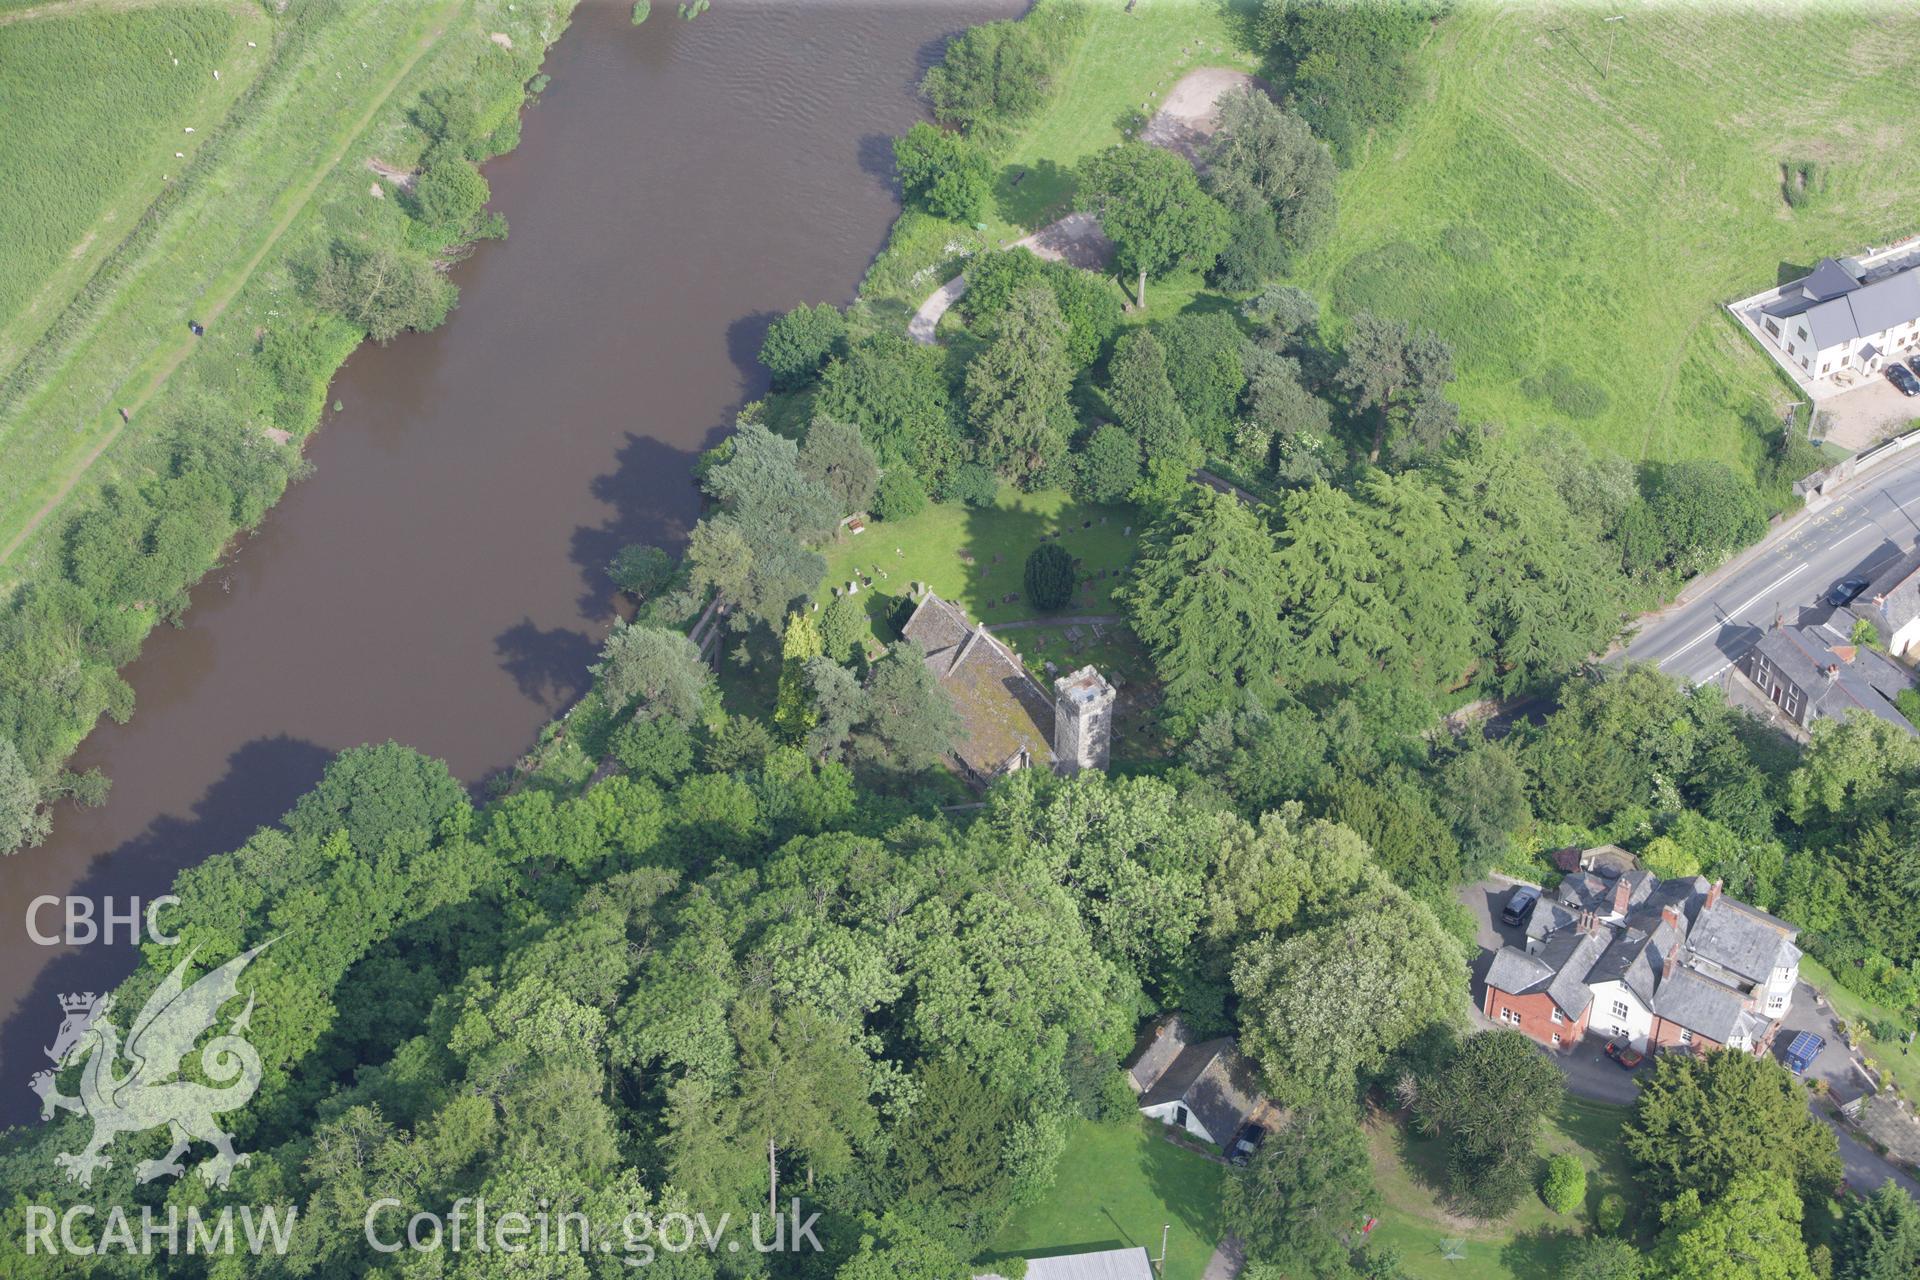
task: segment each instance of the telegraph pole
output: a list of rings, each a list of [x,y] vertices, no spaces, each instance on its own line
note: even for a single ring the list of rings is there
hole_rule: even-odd
[[[1616,24],[1624,21],[1626,15],[1616,15],[1603,19],[1604,23],[1609,25],[1610,37],[1603,73],[1603,79],[1610,79],[1610,72],[1611,62],[1619,28]]]
[[[1164,1277],[1164,1264],[1166,1259],[1168,1238],[1170,1230],[1170,1224],[1163,1224],[1162,1244],[1159,1257],[1156,1263],[1156,1273]]]

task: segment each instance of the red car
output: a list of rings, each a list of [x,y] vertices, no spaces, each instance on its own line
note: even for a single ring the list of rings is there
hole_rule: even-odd
[[[1632,1048],[1628,1045],[1610,1041],[1605,1046],[1605,1053],[1611,1058],[1624,1070],[1631,1070],[1639,1066],[1644,1060],[1644,1054]]]

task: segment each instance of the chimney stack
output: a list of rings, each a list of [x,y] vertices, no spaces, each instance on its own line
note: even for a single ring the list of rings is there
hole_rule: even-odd
[[[1669,947],[1664,958],[1661,975],[1662,983],[1672,977],[1677,966],[1680,954],[1680,946],[1677,941]]]
[[[1706,895],[1702,910],[1711,908],[1719,901],[1724,883],[1720,879],[1716,879],[1712,883]]]
[[[1675,907],[1671,905],[1662,906],[1662,917],[1665,922],[1684,935],[1685,930],[1679,913]]]
[[[1627,877],[1623,875],[1615,881],[1613,894],[1612,909],[1614,914],[1624,916],[1630,903],[1632,887]]]

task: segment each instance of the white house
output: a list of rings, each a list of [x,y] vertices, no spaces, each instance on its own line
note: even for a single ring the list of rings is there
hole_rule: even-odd
[[[1225,1148],[1247,1121],[1261,1117],[1271,1106],[1261,1094],[1254,1069],[1238,1053],[1230,1036],[1195,1043],[1178,1014],[1150,1024],[1128,1069],[1129,1083],[1138,1095],[1142,1115],[1182,1128],[1199,1139]]]
[[[1920,263],[1891,270],[1863,268],[1856,260],[1825,258],[1805,278],[1781,290],[1778,297],[1759,306],[1753,317],[1787,364],[1809,380],[1829,378],[1843,372],[1861,375],[1879,372],[1889,359],[1899,359],[1920,352]]]

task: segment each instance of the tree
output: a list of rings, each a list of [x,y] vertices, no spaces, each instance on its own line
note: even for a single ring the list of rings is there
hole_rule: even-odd
[[[1227,94],[1218,105],[1220,125],[1207,149],[1205,168],[1209,190],[1237,216],[1258,212],[1272,219],[1282,251],[1282,263],[1315,247],[1333,220],[1336,167],[1331,153],[1301,117],[1280,107],[1258,87],[1251,85]]]
[[[418,217],[429,226],[463,234],[471,228],[490,196],[488,183],[478,170],[464,158],[446,157],[429,164],[415,182],[413,198]]]
[[[949,41],[941,61],[928,70],[921,84],[939,120],[973,132],[985,127],[1017,123],[1037,110],[1048,92],[1051,68],[1047,50],[1032,25],[1025,22],[1002,20],[972,26]]]
[[[1445,933],[1426,906],[1391,884],[1382,883],[1357,895],[1349,911],[1288,935],[1257,938],[1243,949],[1233,969],[1233,985],[1241,1000],[1242,1045],[1261,1066],[1277,1095],[1292,1102],[1345,1095],[1360,1070],[1377,1070],[1393,1050],[1430,1026],[1448,1021],[1461,1005],[1464,962],[1457,943]],[[1350,1016],[1357,1007],[1369,1011],[1365,1019]]]
[[[883,468],[905,464],[936,486],[965,459],[966,449],[957,429],[941,349],[913,342],[902,335],[878,334],[853,345],[844,357],[831,362],[823,374],[814,412],[858,427]]]
[[[1236,321],[1226,312],[1188,312],[1156,325],[1164,346],[1168,376],[1193,434],[1208,451],[1223,452],[1248,380],[1243,356],[1247,343]]]
[[[1852,644],[1863,647],[1876,648],[1882,644],[1882,638],[1877,627],[1870,617],[1857,617],[1851,629],[1849,639]]]
[[[1093,432],[1079,458],[1077,491],[1085,500],[1098,503],[1121,502],[1140,480],[1140,446],[1123,428],[1105,423]]]
[[[809,693],[806,671],[808,662],[824,655],[824,640],[811,612],[800,612],[790,616],[782,635],[782,666],[774,718],[775,727],[788,742],[800,742],[814,726],[815,713]]]
[[[1559,1068],[1542,1056],[1527,1037],[1517,1031],[1499,1030],[1468,1035],[1447,1058],[1433,1078],[1422,1082],[1415,1111],[1424,1127],[1443,1136],[1447,1145],[1449,1186],[1479,1217],[1502,1217],[1525,1194],[1533,1178],[1539,1120],[1557,1105],[1566,1085]],[[1561,1212],[1555,1199],[1547,1203]]]
[[[804,666],[805,688],[811,704],[812,719],[806,735],[805,747],[809,755],[817,759],[836,759],[841,756],[855,726],[866,718],[868,710],[866,693],[853,673],[828,654],[809,659]]]
[[[618,621],[603,647],[600,661],[590,668],[608,705],[617,713],[638,702],[636,717],[644,720],[668,716],[689,726],[704,717],[713,676],[693,642],[681,633]]]
[[[1544,1203],[1556,1213],[1567,1215],[1576,1212],[1585,1201],[1587,1182],[1586,1170],[1577,1157],[1565,1152],[1549,1157],[1545,1176],[1541,1186],[1541,1196]]]
[[[674,561],[663,549],[645,544],[629,544],[622,547],[608,566],[608,574],[617,588],[643,600],[651,596],[670,582],[674,572]]]
[[[787,390],[801,386],[814,377],[824,363],[843,348],[847,331],[845,319],[837,308],[824,302],[811,307],[805,304],[794,307],[770,325],[759,354],[759,360],[770,372],[774,390]]]
[[[1018,1117],[1014,1107],[976,1074],[952,1060],[938,1059],[921,1064],[915,1078],[917,1100],[907,1121],[895,1130],[896,1182],[901,1203],[929,1209],[939,1223],[974,1240],[990,1235],[1010,1206],[1013,1179],[1005,1161],[1006,1136]]]
[[[1859,1199],[1849,1208],[1839,1238],[1835,1274],[1838,1280],[1910,1280],[1920,1269],[1920,1210],[1908,1192],[1896,1181],[1889,1179],[1871,1194]]]
[[[1030,553],[1025,563],[1024,580],[1028,601],[1037,609],[1048,611],[1059,609],[1070,603],[1075,583],[1072,557],[1058,542],[1043,542]]]
[[[729,618],[729,624],[739,630],[755,619],[776,628],[796,601],[812,596],[825,574],[825,560],[789,536],[766,536],[757,543],[749,539],[749,531],[723,513],[698,522],[691,534],[686,557],[692,586],[699,591],[711,589],[739,608]]]
[[[41,809],[39,793],[33,778],[10,739],[0,735],[0,853],[11,853],[24,846],[36,846],[43,841],[50,827],[50,817]]]
[[[1151,330],[1141,329],[1129,334],[1118,343],[1108,368],[1107,402],[1116,422],[1129,434],[1149,459],[1168,455],[1198,463],[1185,413],[1169,379],[1166,349]]]
[[[1352,319],[1338,381],[1354,393],[1357,408],[1374,412],[1376,423],[1367,461],[1376,463],[1391,432],[1399,431],[1403,454],[1436,450],[1460,428],[1457,410],[1444,396],[1445,387],[1454,377],[1452,348],[1429,331],[1412,331],[1403,322],[1382,318],[1363,310]]]
[[[892,468],[882,474],[877,485],[871,513],[880,521],[899,521],[909,519],[924,510],[927,504],[927,495],[913,473],[903,468]]]
[[[1351,163],[1370,131],[1393,123],[1413,95],[1414,80],[1408,57],[1425,35],[1430,20],[1446,10],[1444,5],[1423,0],[1389,5],[1354,6],[1337,0],[1262,0],[1257,29],[1274,47],[1274,59],[1290,70],[1288,104],[1306,119],[1316,135],[1327,140],[1344,163]]]
[[[1755,1169],[1735,1173],[1719,1196],[1709,1199],[1696,1187],[1684,1191],[1665,1208],[1667,1227],[1651,1259],[1655,1273],[1664,1280],[1815,1280],[1800,1228],[1804,1208],[1790,1178],[1780,1173]]]
[[[1130,140],[1088,159],[1082,166],[1079,187],[1080,207],[1097,215],[1107,236],[1115,243],[1117,265],[1138,277],[1137,302],[1144,308],[1146,281],[1182,266],[1203,267],[1211,263],[1226,242],[1228,226],[1227,210],[1200,188],[1191,165],[1180,155]]]
[[[980,218],[991,192],[991,168],[985,152],[975,143],[925,122],[918,122],[892,144],[896,170],[906,199],[920,201],[933,215],[970,224]]]
[[[1245,401],[1248,420],[1259,427],[1267,440],[1278,446],[1281,475],[1300,484],[1324,478],[1331,449],[1329,405],[1305,387],[1299,362],[1261,347],[1250,347],[1243,360],[1247,378]]]
[[[1508,835],[1525,827],[1533,818],[1526,794],[1526,777],[1508,745],[1481,739],[1476,740],[1442,764],[1433,796],[1437,808],[1451,823],[1464,852],[1471,861],[1485,863],[1504,849]]]
[[[405,329],[428,330],[442,322],[455,303],[456,290],[423,255],[405,254],[386,247],[371,248],[336,240],[311,277],[309,292],[315,306],[337,314],[383,344]]]
[[[1148,533],[1133,574],[1118,594],[1159,675],[1176,735],[1189,732],[1211,713],[1238,707],[1244,689],[1263,702],[1273,697],[1272,676],[1286,645],[1273,536],[1259,517],[1231,496],[1196,486],[1183,504]]]
[[[798,445],[759,423],[742,421],[726,442],[724,459],[707,471],[701,485],[729,518],[738,524],[755,544],[763,546],[780,537],[810,542],[826,536],[837,524],[833,500],[825,484],[802,466]]]
[[[1320,316],[1318,300],[1312,294],[1297,286],[1269,284],[1241,305],[1241,314],[1258,327],[1263,345],[1276,352],[1285,351],[1296,337],[1316,331]]]
[[[1654,523],[1664,537],[1667,561],[1681,574],[1689,577],[1716,564],[1729,552],[1759,539],[1766,530],[1765,506],[1753,484],[1720,461],[1697,458],[1663,467],[1646,500]]]
[[[1692,1190],[1708,1203],[1722,1197],[1742,1173],[1779,1174],[1807,1194],[1827,1195],[1842,1176],[1834,1134],[1810,1114],[1794,1078],[1775,1061],[1736,1050],[1719,1050],[1705,1056],[1661,1055],[1650,1078],[1643,1076],[1633,1118],[1622,1128],[1623,1142],[1656,1198],[1669,1199]]]
[[[1105,276],[1075,268],[1064,263],[1041,259],[1024,247],[976,254],[965,268],[966,289],[956,304],[969,325],[984,337],[992,335],[1018,289],[1034,283],[1045,285],[1053,294],[1067,328],[1066,351],[1076,370],[1094,362],[1121,320],[1124,305],[1117,287]]]
[[[969,424],[979,440],[982,459],[1007,478],[1027,487],[1036,487],[1064,455],[1073,414],[1065,399],[1075,373],[1064,347],[1067,330],[1051,291],[1038,284],[1025,286],[1015,293],[991,343],[968,364],[965,381]]]
[[[1787,816],[1799,824],[1863,825],[1888,814],[1920,779],[1920,743],[1895,724],[1878,717],[1857,714],[1842,720],[1821,719],[1812,725],[1811,743],[1800,764],[1787,779]]]
[[[865,715],[856,727],[852,743],[856,756],[888,768],[915,771],[931,768],[949,748],[961,729],[950,697],[927,666],[924,652],[916,642],[902,641],[874,664],[867,677]]]
[[[801,472],[827,492],[836,511],[843,515],[864,512],[872,501],[879,477],[878,464],[856,427],[824,417],[815,416],[797,455]]]
[[[1366,1139],[1352,1117],[1334,1108],[1318,1105],[1297,1110],[1283,1126],[1268,1136],[1250,1163],[1228,1175],[1221,1202],[1222,1223],[1243,1243],[1251,1260],[1276,1266],[1289,1275],[1336,1277],[1349,1276],[1350,1240],[1356,1230],[1379,1206]]]
[[[866,615],[853,596],[840,595],[832,597],[822,608],[818,618],[823,654],[836,663],[846,663],[854,656],[868,631]]]
[[[1629,1242],[1616,1237],[1590,1234],[1576,1239],[1569,1248],[1567,1267],[1564,1273],[1566,1280],[1642,1280],[1645,1266],[1643,1255]]]

